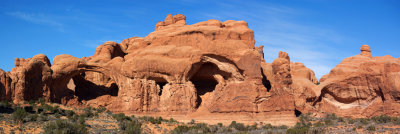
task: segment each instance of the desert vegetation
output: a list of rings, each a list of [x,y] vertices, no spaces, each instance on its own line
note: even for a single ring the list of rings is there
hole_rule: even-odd
[[[299,134],[339,133],[370,132],[378,133],[391,132],[396,132],[400,131],[400,118],[396,117],[392,117],[385,115],[376,116],[371,118],[345,118],[339,117],[334,114],[327,114],[322,117],[315,117],[309,113],[300,115],[298,118],[299,122],[294,127],[282,126],[274,126],[270,124],[265,124],[260,122],[249,125],[233,121],[229,124],[224,124],[220,123],[214,124],[209,124],[198,122],[194,120],[186,123],[179,122],[172,118],[166,119],[159,117],[142,116],[138,117],[132,115],[128,116],[122,113],[113,113],[107,110],[103,107],[95,108],[90,107],[82,108],[77,108],[61,107],[56,104],[45,103],[42,99],[35,101],[30,101],[23,104],[15,104],[5,101],[0,101],[0,133],[33,133],[56,134],[86,134],[91,133],[130,134],[153,133],[188,134],[203,133],[232,133],[243,134],[276,133]]]

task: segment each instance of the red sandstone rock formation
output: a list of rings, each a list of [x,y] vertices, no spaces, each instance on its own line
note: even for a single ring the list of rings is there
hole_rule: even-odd
[[[191,25],[186,25],[184,16],[179,14],[173,16],[169,14],[163,22],[158,22],[154,31],[145,37],[134,37],[124,40],[120,44],[113,42],[107,42],[97,48],[94,55],[90,57],[78,58],[68,55],[61,55],[54,57],[52,66],[45,55],[37,55],[30,59],[16,59],[14,68],[9,72],[0,71],[0,99],[18,102],[34,99],[43,98],[48,101],[74,106],[103,106],[112,111],[138,114],[178,116],[203,120],[216,120],[220,119],[228,122],[242,119],[250,122],[259,121],[267,122],[277,125],[281,124],[292,125],[296,122],[295,114],[310,112],[321,114],[327,112],[335,112],[342,116],[370,116],[380,114],[399,115],[400,60],[389,56],[379,57],[372,57],[370,49],[366,44],[362,46],[360,55],[348,58],[341,63],[328,74],[321,79],[320,85],[313,72],[301,63],[291,63],[288,53],[279,52],[279,57],[271,63],[264,63],[262,47],[255,47],[254,34],[245,21],[225,21],[211,20]]]
[[[313,105],[322,112],[334,112],[341,116],[358,117],[369,117],[384,114],[399,116],[400,112],[399,94],[400,84],[399,80],[400,76],[400,60],[390,56],[376,57],[372,57],[370,47],[367,45],[362,45],[360,54],[352,57],[346,58],[326,75],[321,78],[320,84],[318,87],[319,92],[318,94],[319,98]]]

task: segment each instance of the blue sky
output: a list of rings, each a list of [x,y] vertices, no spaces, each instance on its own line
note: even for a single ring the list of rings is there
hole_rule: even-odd
[[[2,50],[0,54],[0,68],[7,71],[14,67],[14,61],[15,57],[28,58],[41,53],[46,55],[52,60],[54,56],[61,54],[68,54],[78,57],[89,56],[93,55],[96,47],[107,41],[113,41],[120,42],[124,39],[135,36],[143,37],[153,31],[156,23],[163,20],[167,14],[184,14],[187,18],[187,23],[192,24],[210,19],[227,20],[244,20],[249,23],[249,27],[255,32],[256,45],[264,45],[265,60],[271,63],[278,55],[279,50],[288,52],[293,62],[301,62],[313,70],[318,78],[327,73],[344,58],[359,54],[359,49],[362,44],[367,44],[371,46],[373,56],[391,55],[397,58],[400,57],[400,1],[396,0],[285,0],[242,1],[236,0],[189,0],[167,1],[102,0],[71,0],[67,1],[43,0],[0,0],[0,37]]]

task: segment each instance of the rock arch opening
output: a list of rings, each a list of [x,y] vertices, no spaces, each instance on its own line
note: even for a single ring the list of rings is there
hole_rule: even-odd
[[[151,77],[147,79],[154,80],[156,84],[159,88],[158,95],[161,96],[162,94],[162,92],[164,88],[164,86],[168,84],[168,81],[165,79],[161,77]]]
[[[67,86],[69,89],[73,90],[75,96],[77,96],[79,101],[85,100],[86,101],[90,100],[95,99],[98,97],[106,95],[114,96],[118,96],[118,94],[119,88],[115,82],[115,81],[101,73],[95,72],[83,72],[71,78]]]
[[[214,91],[217,85],[229,77],[228,73],[220,70],[217,65],[208,62],[206,63],[201,64],[197,71],[191,76],[189,80],[191,81],[196,89],[197,94],[198,98],[196,105],[196,108],[199,108],[204,100],[208,99],[213,91]]]
[[[270,82],[265,75],[262,69],[261,68],[262,82],[262,83],[267,90],[267,92],[271,92],[270,91],[272,87]]]
[[[303,114],[302,113],[302,112],[296,109],[294,111],[295,116],[298,117]]]

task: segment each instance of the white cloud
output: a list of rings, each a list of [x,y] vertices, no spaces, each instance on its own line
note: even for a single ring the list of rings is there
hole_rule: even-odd
[[[49,16],[47,16],[43,14],[30,14],[22,12],[7,12],[6,14],[26,21],[38,24],[49,25],[57,28],[57,30],[62,31],[64,31],[64,24],[61,23],[53,19]]]

